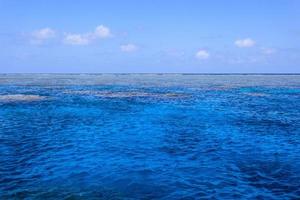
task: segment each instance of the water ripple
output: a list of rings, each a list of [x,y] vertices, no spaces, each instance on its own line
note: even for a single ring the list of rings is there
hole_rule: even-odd
[[[0,199],[300,199],[300,76],[229,76],[155,75],[45,75],[27,75],[0,75]]]

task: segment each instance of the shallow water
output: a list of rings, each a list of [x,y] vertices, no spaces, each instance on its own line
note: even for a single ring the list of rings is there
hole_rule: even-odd
[[[300,199],[300,75],[192,75],[170,74],[8,74],[0,76],[0,199],[200,199]]]

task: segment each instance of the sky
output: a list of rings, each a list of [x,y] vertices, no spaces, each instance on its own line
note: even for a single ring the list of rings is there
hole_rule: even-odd
[[[300,0],[150,0],[75,0],[0,0],[0,73],[300,73]]]

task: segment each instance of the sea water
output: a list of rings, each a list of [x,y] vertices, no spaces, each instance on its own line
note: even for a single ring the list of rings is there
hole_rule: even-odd
[[[0,79],[0,199],[202,199],[300,199],[300,75],[225,75],[159,74],[1,74]]]

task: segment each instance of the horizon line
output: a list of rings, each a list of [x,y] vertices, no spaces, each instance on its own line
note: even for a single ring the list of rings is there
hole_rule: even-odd
[[[22,74],[67,74],[73,75],[84,74],[96,75],[107,74],[125,75],[132,74],[139,74],[144,75],[149,74],[162,75],[167,74],[190,75],[300,75],[300,71],[299,73],[280,73],[282,72],[274,73],[270,73],[266,72],[260,73],[238,73],[240,72],[234,73],[196,73],[182,72],[184,73],[176,72],[10,72],[4,73],[0,72],[0,75]]]

